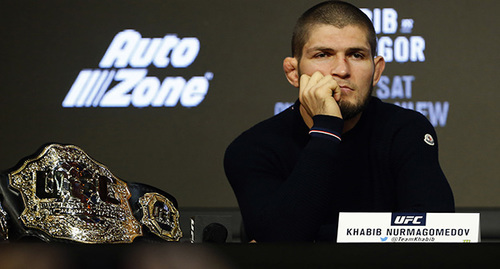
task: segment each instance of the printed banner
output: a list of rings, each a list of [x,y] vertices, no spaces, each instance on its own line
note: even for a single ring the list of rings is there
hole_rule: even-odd
[[[480,242],[480,217],[479,213],[348,213],[340,212],[339,219],[337,243],[445,243],[476,243]]]

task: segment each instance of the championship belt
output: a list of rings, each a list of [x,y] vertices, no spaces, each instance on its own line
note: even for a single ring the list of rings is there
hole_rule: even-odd
[[[47,242],[60,241],[70,241],[89,244],[118,243],[131,243],[136,238],[147,238],[164,241],[179,241],[182,235],[179,225],[179,215],[176,199],[167,193],[147,185],[138,183],[128,183],[115,177],[105,166],[92,159],[81,149],[73,145],[50,144],[43,148],[41,153],[25,160],[18,168],[0,179],[0,239],[18,240],[35,237]]]

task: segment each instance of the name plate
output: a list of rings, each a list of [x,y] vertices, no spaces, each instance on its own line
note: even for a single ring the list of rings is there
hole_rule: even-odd
[[[337,239],[337,243],[476,243],[480,242],[480,213],[347,213],[341,212],[339,215],[339,221]]]

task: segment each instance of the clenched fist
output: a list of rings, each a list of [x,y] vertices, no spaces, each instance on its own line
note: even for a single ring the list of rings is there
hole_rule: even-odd
[[[317,70],[312,76],[302,75],[300,79],[299,99],[302,106],[304,108],[311,118],[317,115],[327,115],[342,118],[342,115],[338,103],[341,96],[341,88],[331,75],[324,76]]]

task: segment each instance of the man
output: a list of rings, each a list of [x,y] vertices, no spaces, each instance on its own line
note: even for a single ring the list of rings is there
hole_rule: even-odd
[[[435,131],[426,118],[417,112],[386,104],[371,96],[372,90],[380,78],[385,66],[384,60],[381,56],[374,57],[376,52],[376,38],[372,23],[357,7],[344,2],[328,1],[319,4],[306,11],[299,19],[295,27],[292,42],[293,57],[286,58],[283,65],[287,79],[294,86],[299,88],[299,99],[292,107],[244,132],[227,149],[224,162],[226,174],[237,198],[249,239],[259,242],[275,241],[335,241],[339,212],[454,212],[454,203],[451,189],[440,167],[438,159],[438,149]]]

